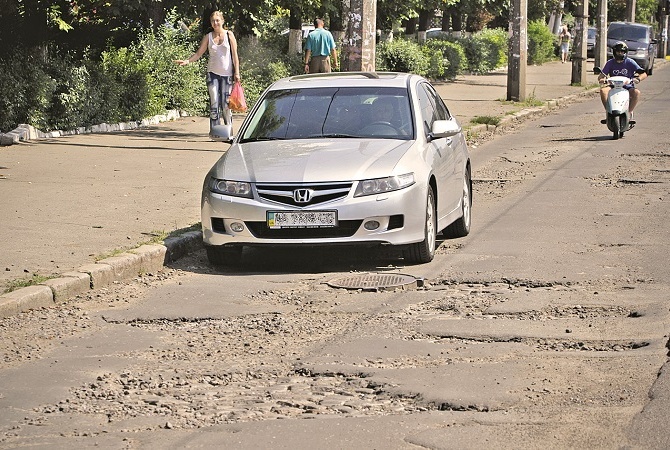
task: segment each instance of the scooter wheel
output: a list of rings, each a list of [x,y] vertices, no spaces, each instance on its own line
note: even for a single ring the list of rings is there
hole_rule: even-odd
[[[615,140],[619,139],[622,135],[621,130],[620,132],[620,127],[621,121],[620,123],[621,118],[620,116],[616,116],[612,118],[612,127],[613,139]]]

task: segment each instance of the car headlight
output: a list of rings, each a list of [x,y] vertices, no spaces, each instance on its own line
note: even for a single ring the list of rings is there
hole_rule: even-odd
[[[227,180],[218,179],[211,177],[209,183],[209,187],[210,191],[219,194],[248,198],[253,198],[251,188],[251,184],[247,182],[243,182]]]
[[[382,178],[363,180],[359,182],[353,197],[355,197],[378,194],[402,189],[414,184],[414,174],[411,173],[401,175]]]

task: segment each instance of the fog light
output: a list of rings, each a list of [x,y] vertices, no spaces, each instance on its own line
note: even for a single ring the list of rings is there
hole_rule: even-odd
[[[234,222],[230,224],[230,227],[232,231],[238,233],[244,231],[244,224],[240,222]]]
[[[378,229],[380,227],[380,223],[378,221],[374,220],[370,220],[365,223],[364,226],[365,229],[370,231]]]

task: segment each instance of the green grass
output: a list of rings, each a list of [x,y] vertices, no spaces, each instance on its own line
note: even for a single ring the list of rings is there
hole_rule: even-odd
[[[163,231],[165,230],[156,231],[152,231],[148,233],[142,233],[150,237],[149,239],[142,241],[136,245],[118,248],[95,256],[95,261],[99,261],[106,258],[115,256],[144,245],[159,244],[163,244],[165,240],[170,237],[175,237],[187,232],[201,230],[201,223],[197,223],[188,227],[177,229],[171,232]]]
[[[497,126],[500,122],[500,117],[494,116],[475,116],[471,121],[471,123],[476,124],[480,124],[493,125]]]
[[[56,278],[56,276],[45,276],[35,273],[31,277],[8,281],[3,292],[4,293],[9,293],[18,289],[35,285],[42,283],[50,279]]]

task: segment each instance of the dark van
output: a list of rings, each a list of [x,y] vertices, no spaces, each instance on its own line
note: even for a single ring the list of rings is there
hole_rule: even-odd
[[[652,74],[656,51],[657,40],[654,38],[653,29],[650,25],[626,22],[611,22],[607,31],[607,52],[608,58],[612,58],[612,46],[621,41],[626,43],[629,49],[628,56],[635,61],[646,71],[648,75]]]

